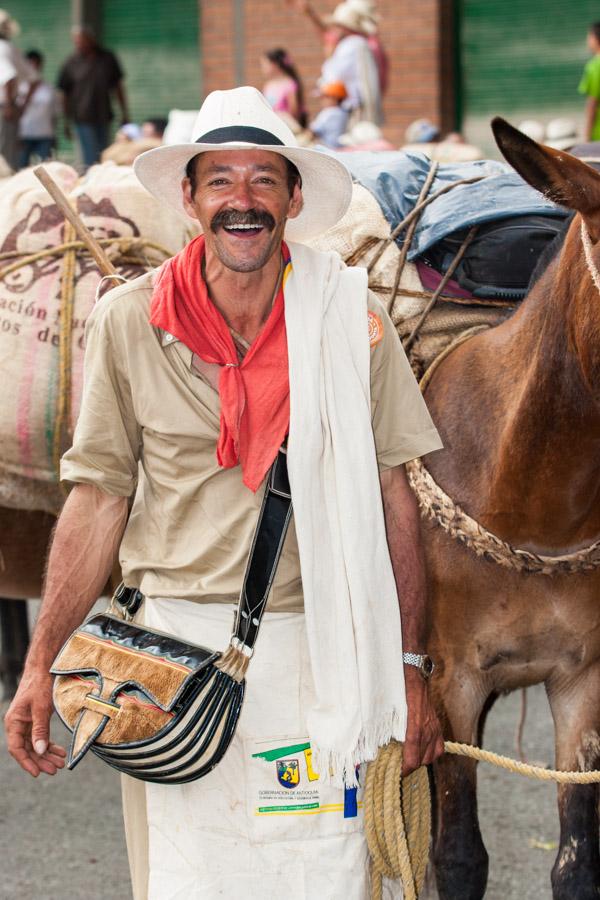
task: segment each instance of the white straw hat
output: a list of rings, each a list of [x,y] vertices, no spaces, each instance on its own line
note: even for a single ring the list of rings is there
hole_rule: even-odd
[[[377,31],[377,24],[373,14],[370,10],[370,7],[351,0],[345,0],[345,2],[339,3],[335,8],[332,14],[326,20],[327,24],[340,26],[354,32],[366,35],[374,35]]]
[[[0,9],[0,37],[11,39],[19,34],[21,30],[17,21],[11,17],[11,16],[5,9]]]
[[[303,209],[296,218],[288,220],[285,233],[289,239],[302,242],[320,234],[339,222],[348,208],[352,195],[352,178],[342,163],[320,151],[300,147],[289,127],[277,116],[261,93],[253,87],[246,86],[226,91],[216,91],[208,95],[199,112],[192,134],[192,142],[158,147],[142,154],[135,160],[134,171],[142,185],[157,198],[185,216],[181,184],[188,162],[197,154],[207,151],[230,150],[266,150],[284,156],[296,166],[302,178]]]

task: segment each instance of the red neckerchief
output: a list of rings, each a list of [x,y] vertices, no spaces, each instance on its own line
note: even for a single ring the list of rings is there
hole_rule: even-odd
[[[289,429],[289,385],[287,343],[284,312],[283,282],[267,321],[241,362],[238,356],[232,336],[222,315],[210,299],[200,270],[205,248],[204,235],[195,239],[174,257],[164,263],[159,271],[151,302],[150,323],[173,335],[205,361],[222,365],[218,385],[221,408],[220,433],[217,448],[217,462],[226,469],[241,463],[244,483],[253,491],[257,491],[274,459]],[[281,243],[285,267],[289,262],[290,254],[286,244]]]

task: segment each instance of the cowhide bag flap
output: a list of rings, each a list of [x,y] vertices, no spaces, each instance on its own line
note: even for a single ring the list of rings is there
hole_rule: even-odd
[[[200,778],[217,765],[231,743],[242,707],[245,688],[245,674],[255,643],[292,512],[284,449],[280,451],[269,475],[242,587],[232,640],[223,654],[132,623],[130,614],[143,600],[138,590],[121,588],[114,597],[126,609],[123,618],[110,612],[91,616],[68,639],[53,664],[55,709],[72,735],[67,758],[68,768],[73,768],[89,749],[110,765],[131,776],[158,783],[183,783]]]

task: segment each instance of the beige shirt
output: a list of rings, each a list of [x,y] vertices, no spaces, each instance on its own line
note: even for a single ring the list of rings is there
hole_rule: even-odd
[[[72,448],[62,457],[61,479],[95,485],[107,493],[135,498],[120,549],[120,561],[126,585],[138,587],[146,596],[177,598],[203,602],[237,602],[264,488],[254,494],[243,484],[240,466],[223,470],[215,460],[220,423],[219,395],[193,364],[192,351],[172,336],[150,325],[151,273],[110,292],[96,306],[87,325],[83,400]],[[442,446],[390,318],[374,295],[369,295],[369,335],[371,343],[372,423],[380,469],[396,466]],[[303,601],[297,541],[292,520],[269,601],[271,611],[302,611]]]

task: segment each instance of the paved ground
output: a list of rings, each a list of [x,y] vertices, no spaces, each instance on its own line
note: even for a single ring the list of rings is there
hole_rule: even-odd
[[[5,752],[3,731],[0,736],[0,900],[130,900],[130,890],[120,812],[118,775],[93,758],[84,759],[73,773],[63,772],[53,779],[42,776],[35,781],[19,770]],[[550,900],[549,876],[555,853],[558,830],[554,788],[481,765],[480,770],[480,805],[483,835],[491,857],[488,900]],[[525,746],[529,760],[552,763],[552,725],[543,689],[530,690]],[[518,694],[499,700],[489,718],[485,746],[514,756],[514,735],[519,715],[520,701]],[[54,740],[62,740],[63,726],[54,725]]]

